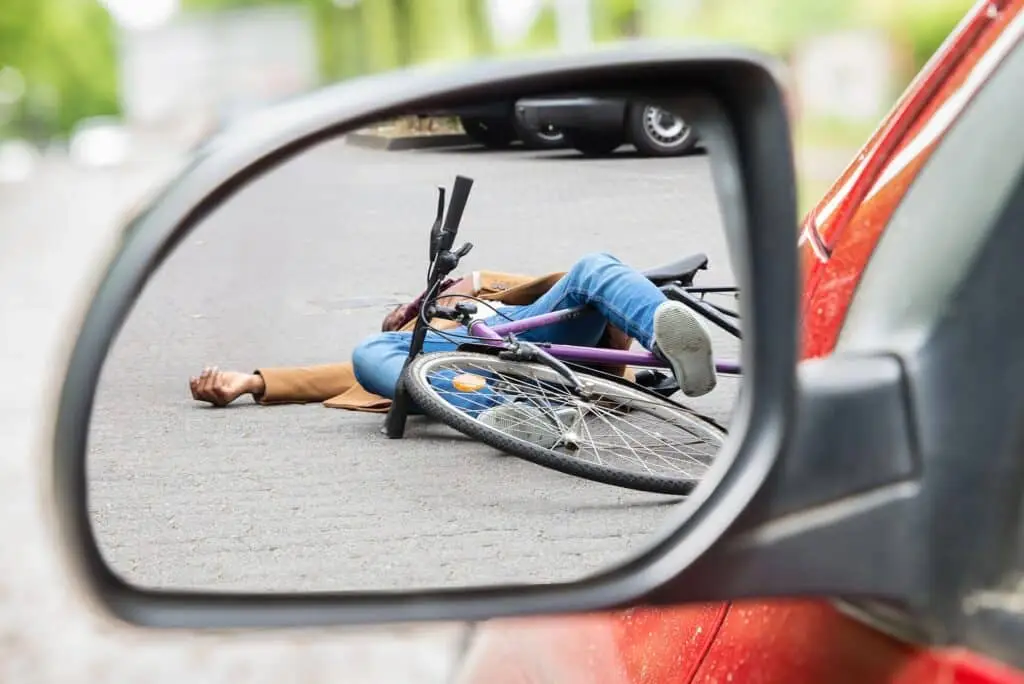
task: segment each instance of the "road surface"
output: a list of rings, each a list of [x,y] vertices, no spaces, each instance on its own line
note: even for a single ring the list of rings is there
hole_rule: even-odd
[[[540,273],[565,269],[585,251],[610,251],[640,269],[655,266],[696,250],[710,254],[713,268],[700,282],[730,283],[727,251],[705,157],[653,161],[626,155],[589,161],[570,153],[455,151],[384,152],[357,148],[339,141],[325,145],[260,179],[199,225],[153,278],[114,344],[95,404],[88,468],[91,508],[102,551],[113,568],[131,582],[149,587],[233,590],[366,590],[568,581],[624,560],[662,530],[677,500],[588,482],[498,454],[441,426],[413,418],[407,440],[389,441],[378,433],[381,417],[309,405],[259,407],[246,397],[226,409],[213,409],[190,401],[186,380],[209,363],[233,369],[343,361],[362,338],[378,329],[384,312],[422,290],[435,188],[462,173],[477,180],[460,235],[476,245],[462,267]],[[726,422],[739,381],[723,378],[718,391],[694,404]],[[724,355],[735,357],[736,343],[716,334]]]

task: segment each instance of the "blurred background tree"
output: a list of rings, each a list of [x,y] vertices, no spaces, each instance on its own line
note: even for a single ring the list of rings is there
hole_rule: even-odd
[[[786,58],[790,56],[800,43],[814,36],[835,31],[861,28],[882,30],[901,48],[906,49],[910,57],[901,76],[904,84],[921,68],[974,3],[970,0],[715,0],[702,2],[678,35],[711,37],[741,42]]]
[[[934,51],[972,3],[965,0],[590,0],[593,40],[599,42],[637,36],[672,37],[704,36],[738,41],[787,57],[805,38],[832,30],[865,27],[881,29],[908,55],[905,71],[897,80],[901,88]],[[118,112],[116,27],[98,0],[4,0],[0,18],[0,69],[6,68],[7,79],[0,79],[0,136],[66,134],[79,119]],[[495,53],[514,53],[555,47],[558,43],[557,19],[550,0],[541,2],[525,35],[507,45],[492,35],[488,0],[181,0],[183,12],[210,12],[270,5],[307,5],[313,18],[320,80],[326,82],[428,61],[465,59]],[[3,82],[16,82],[15,69],[26,86],[15,104],[4,104]]]
[[[118,110],[114,26],[107,12],[93,0],[4,0],[0,13],[0,68],[6,67],[21,74],[25,85],[23,94],[0,121],[0,133],[18,134],[41,139],[54,131],[66,132],[80,119],[91,116],[116,114]]]
[[[892,39],[906,48],[909,54],[911,75],[919,71],[973,4],[966,0],[902,0],[895,2],[888,0],[872,0],[866,3],[865,13],[874,24],[886,30]]]
[[[213,11],[288,4],[310,6],[315,20],[322,79],[327,81],[439,59],[459,60],[490,53],[493,47],[486,12],[486,0],[183,0],[182,9]]]

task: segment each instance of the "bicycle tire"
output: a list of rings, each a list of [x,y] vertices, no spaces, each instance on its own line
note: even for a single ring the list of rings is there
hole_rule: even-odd
[[[492,354],[460,351],[431,353],[419,356],[409,364],[403,377],[406,389],[417,406],[428,416],[441,422],[463,434],[494,448],[549,469],[596,482],[645,492],[674,495],[688,495],[702,478],[676,477],[626,471],[622,469],[586,461],[512,436],[484,424],[469,416],[443,398],[427,378],[426,369],[443,361],[464,359],[469,363],[505,364],[517,370],[524,369],[551,374],[551,369],[541,364],[499,360]],[[703,429],[717,434],[722,442],[726,436],[726,430],[714,420],[698,413],[680,403],[616,376],[589,369],[575,371],[582,378],[590,377],[621,386],[651,402],[664,405],[685,416]]]

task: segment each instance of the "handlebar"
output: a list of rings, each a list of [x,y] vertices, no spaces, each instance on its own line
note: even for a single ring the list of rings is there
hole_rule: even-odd
[[[444,186],[438,186],[438,198],[435,219],[430,231],[429,260],[432,264],[440,247],[442,231],[442,222],[444,214],[445,194],[446,192]]]
[[[438,187],[438,198],[435,219],[430,232],[430,268],[427,280],[432,283],[437,279],[442,278],[456,268],[459,262],[472,248],[472,243],[466,243],[454,252],[451,252],[468,199],[474,181],[470,178],[459,175],[455,179],[449,204],[445,213],[445,190],[443,186]]]
[[[458,231],[473,183],[472,179],[460,175],[456,177],[453,188],[452,195],[444,222],[441,240],[441,249],[451,249]]]

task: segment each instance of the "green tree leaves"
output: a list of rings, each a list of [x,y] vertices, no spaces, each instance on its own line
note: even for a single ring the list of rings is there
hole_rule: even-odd
[[[80,118],[115,113],[118,109],[115,51],[113,27],[108,14],[93,0],[3,0],[4,7],[0,15],[0,65],[12,66],[21,72],[27,84],[25,96],[14,117],[5,127],[8,134],[24,135],[29,134],[47,135],[68,131]]]
[[[973,2],[969,0],[911,0],[895,3],[884,0],[591,0],[594,40],[600,42],[639,34],[663,37],[699,36],[725,38],[785,55],[802,39],[823,31],[860,26],[880,27],[910,51],[913,71],[919,69]],[[21,72],[29,86],[12,119],[0,112],[0,135],[37,131],[46,135],[68,131],[78,119],[117,112],[116,28],[97,0],[0,0],[0,68],[11,65]],[[213,11],[282,4],[307,4],[314,18],[321,79],[326,82],[421,62],[466,59],[496,51],[489,25],[486,0],[182,0],[182,11]],[[556,17],[549,3],[542,7],[530,31],[519,44],[502,48],[503,53],[553,48],[557,43]]]

